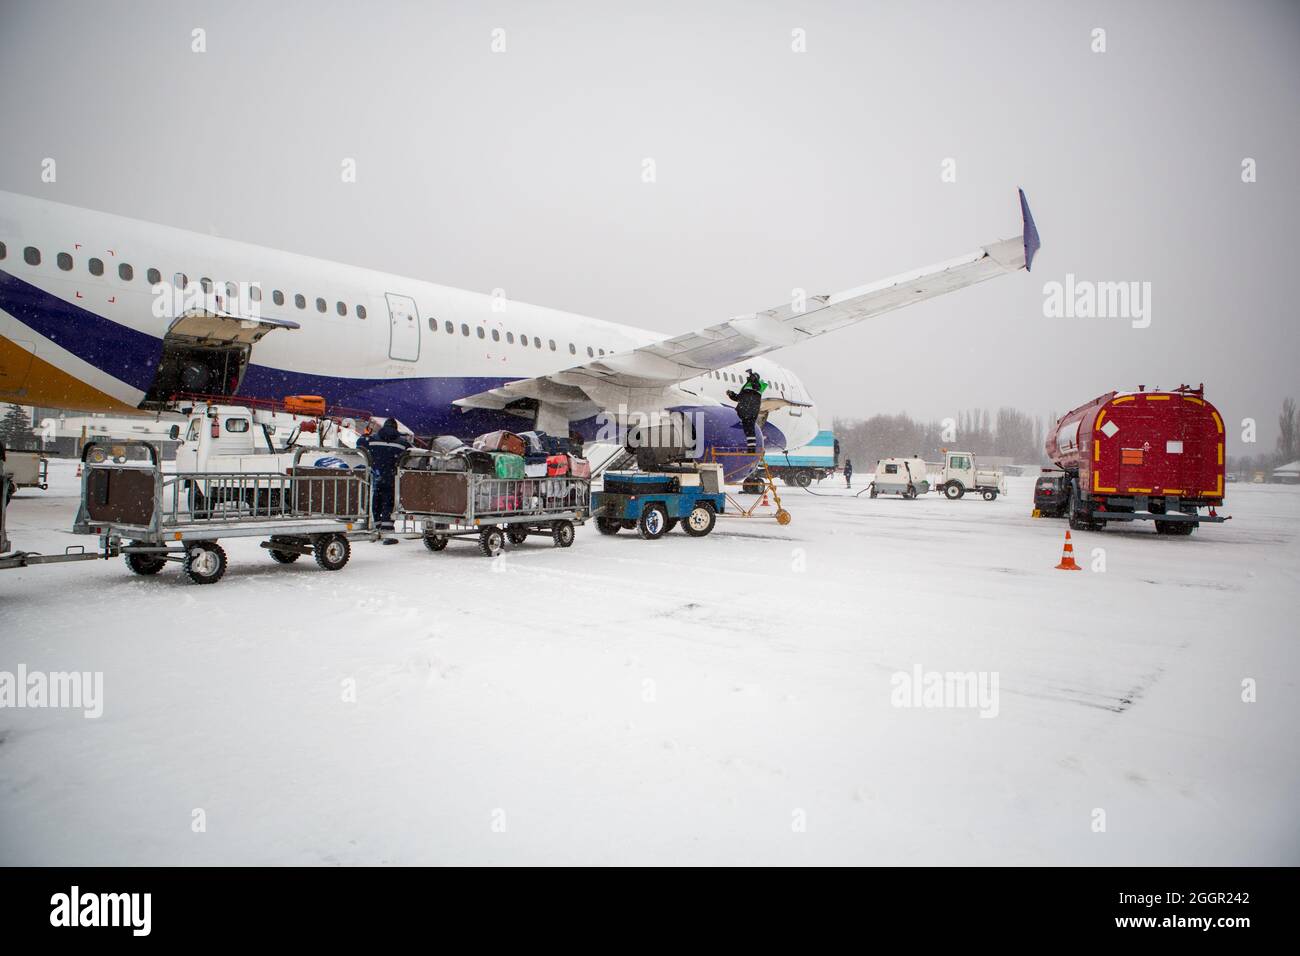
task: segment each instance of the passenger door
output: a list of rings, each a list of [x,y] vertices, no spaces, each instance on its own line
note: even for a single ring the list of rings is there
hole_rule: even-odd
[[[420,353],[420,325],[417,305],[411,297],[391,293],[387,293],[386,298],[390,314],[390,358],[403,361],[417,361]]]

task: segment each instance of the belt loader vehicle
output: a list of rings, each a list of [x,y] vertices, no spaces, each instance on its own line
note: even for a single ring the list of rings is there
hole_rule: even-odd
[[[1193,389],[1186,386],[1167,391],[1109,392],[1061,417],[1047,437],[1046,454],[1064,472],[1058,506],[1043,513],[1067,518],[1073,530],[1100,530],[1112,522],[1153,521],[1158,534],[1190,535],[1200,523],[1228,520],[1216,512],[1223,504],[1225,475],[1225,439],[1223,418],[1204,397],[1203,385]]]

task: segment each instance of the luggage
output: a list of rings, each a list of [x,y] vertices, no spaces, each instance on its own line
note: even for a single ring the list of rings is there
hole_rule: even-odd
[[[468,465],[465,457],[460,455],[446,455],[432,454],[428,456],[421,456],[410,459],[410,463],[418,469],[442,472],[466,472]]]
[[[308,395],[295,395],[284,398],[284,404],[286,411],[296,414],[315,415],[324,415],[326,410],[326,402],[322,396]]]
[[[496,475],[496,467],[492,453],[466,447],[459,450],[454,457],[461,457],[465,462],[467,471],[475,474]]]
[[[547,474],[547,464],[545,459],[538,461],[531,460],[534,456],[530,456],[525,462],[525,475],[530,478],[545,477]]]
[[[550,455],[546,460],[546,474],[551,477],[568,476],[579,478],[590,478],[591,474],[590,464],[588,460],[567,454]]]
[[[456,436],[448,435],[436,437],[431,444],[431,450],[447,455],[451,454],[461,448],[465,447],[465,443]]]
[[[496,452],[504,452],[518,456],[522,456],[527,453],[527,446],[524,440],[514,433],[507,431],[495,431],[478,436],[474,442],[474,447],[483,451]]]
[[[521,479],[525,477],[525,466],[524,459],[519,455],[503,452],[496,452],[492,454],[496,477],[504,479]]]

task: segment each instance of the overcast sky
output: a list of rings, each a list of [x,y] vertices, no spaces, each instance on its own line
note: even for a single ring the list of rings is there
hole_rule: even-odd
[[[1245,448],[1232,427],[1233,453],[1272,450],[1280,401],[1300,391],[1295,273],[1300,200],[1300,2],[988,3],[564,3],[70,3],[0,0],[1,188],[463,287],[673,333],[788,301],[794,288],[833,292],[964,253],[1020,230],[1015,187],[1026,188],[1044,241],[1034,269],[889,315],[779,354],[829,413],[848,416],[900,411],[937,419],[974,406],[1062,412],[1110,389],[1201,382],[1230,422],[1258,418],[1261,445]],[[1043,284],[1072,273],[1080,280],[1151,282],[1150,327],[1122,318],[1045,318]],[[57,159],[57,183],[40,182],[43,158]],[[343,159],[356,159],[357,183],[341,182]],[[193,29],[206,30],[207,53],[191,52]],[[1242,160],[1257,161],[1257,182],[1242,183]],[[657,182],[642,182],[643,159],[654,159]],[[956,182],[941,181],[946,158],[955,160]],[[1093,52],[1095,28],[1105,29],[1105,53]],[[504,30],[505,52],[493,53],[493,30]],[[794,30],[804,30],[806,52],[794,52]]]

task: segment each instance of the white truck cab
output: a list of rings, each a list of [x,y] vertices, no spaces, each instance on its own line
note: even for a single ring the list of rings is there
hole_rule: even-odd
[[[944,449],[944,461],[933,472],[935,489],[951,500],[961,499],[968,491],[979,492],[986,501],[994,501],[999,494],[1006,494],[1005,478],[1000,470],[978,468],[974,453],[966,451],[951,451]]]

